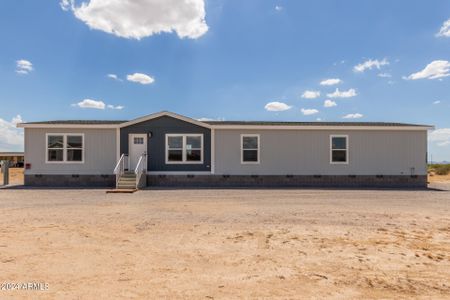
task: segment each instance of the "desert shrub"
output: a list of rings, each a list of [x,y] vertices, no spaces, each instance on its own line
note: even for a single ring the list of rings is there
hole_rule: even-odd
[[[435,174],[440,175],[448,175],[450,172],[450,164],[433,164],[429,166],[429,171],[433,171]]]

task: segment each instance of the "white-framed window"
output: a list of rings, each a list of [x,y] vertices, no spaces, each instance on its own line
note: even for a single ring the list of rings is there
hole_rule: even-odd
[[[260,162],[260,135],[258,134],[242,134],[241,137],[241,164],[259,164]]]
[[[72,133],[47,133],[46,136],[46,163],[84,163],[84,134]]]
[[[166,164],[203,164],[203,134],[166,134]]]
[[[144,138],[142,137],[134,137],[133,142],[135,144],[144,144]]]
[[[349,160],[349,149],[348,151],[349,143],[348,139],[349,141],[348,135],[330,135],[330,163],[333,164],[348,164]]]

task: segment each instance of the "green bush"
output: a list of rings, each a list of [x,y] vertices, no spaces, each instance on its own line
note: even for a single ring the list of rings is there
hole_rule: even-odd
[[[429,165],[429,171],[433,171],[435,174],[440,175],[448,175],[450,172],[450,164],[431,164],[433,165]]]

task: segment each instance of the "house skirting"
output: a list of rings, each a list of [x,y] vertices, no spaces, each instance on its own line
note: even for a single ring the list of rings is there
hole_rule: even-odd
[[[254,188],[279,187],[315,187],[320,188],[325,187],[348,188],[427,188],[427,175],[421,175],[416,176],[396,175],[322,175],[279,175],[275,176],[271,175],[147,175],[147,187],[153,187],[218,187],[222,188],[233,187],[250,187]]]
[[[412,176],[402,175],[340,175],[287,175],[283,176],[279,175],[275,176],[271,175],[193,175],[147,175],[147,187],[187,187],[220,188],[249,187],[253,188],[312,187],[323,188],[327,187],[344,188],[427,188],[427,175]],[[115,175],[25,175],[24,183],[26,186],[49,187],[80,187],[84,188],[95,187],[115,187]]]
[[[24,186],[49,187],[79,187],[83,188],[98,187],[114,187],[116,183],[116,179],[115,175],[24,175]]]

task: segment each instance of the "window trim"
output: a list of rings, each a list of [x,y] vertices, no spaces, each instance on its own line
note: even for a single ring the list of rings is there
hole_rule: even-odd
[[[84,164],[85,162],[85,142],[84,133],[46,133],[45,138],[45,147],[46,151],[45,156],[45,163],[48,164]],[[51,148],[48,148],[48,137],[51,136],[63,136],[63,160],[61,161],[49,161],[48,153]],[[82,140],[82,147],[80,148],[68,148],[67,145],[67,137],[69,136],[81,136]],[[81,149],[82,151],[82,160],[80,161],[68,161],[67,158],[67,151],[71,149],[77,149],[77,150]],[[62,148],[55,148],[59,150]]]
[[[245,165],[246,164],[250,164],[254,165],[256,164],[260,164],[260,152],[261,154],[260,148],[261,150],[260,134],[241,134],[240,137],[240,148],[241,164]],[[243,138],[246,137],[257,137],[257,149],[243,149]],[[257,150],[257,161],[244,161],[244,150]]]
[[[348,165],[349,163],[349,135],[337,134],[333,135],[330,135],[330,142],[329,146],[330,152],[330,164],[341,165]],[[333,149],[332,146],[332,139],[336,137],[337,138],[342,138],[342,137],[346,138],[346,149]],[[333,150],[341,151],[345,150],[346,152],[346,161],[344,162],[334,162],[333,159]]]
[[[179,133],[171,133],[169,134],[165,134],[165,164],[173,165],[184,164],[203,164],[204,162],[204,134],[188,133],[190,134],[183,133],[177,134]],[[201,141],[201,146],[200,150],[201,160],[199,161],[187,161],[187,150],[186,145],[187,137],[200,137]],[[178,148],[174,150],[178,150],[181,149],[182,151],[182,161],[169,161],[168,156],[169,158],[169,146],[168,141],[169,137],[179,137],[181,136],[182,138],[182,148]],[[197,150],[199,149],[195,148],[193,149]]]
[[[144,138],[143,136],[139,137],[134,136],[133,139],[133,140],[132,144],[135,145],[142,145],[146,144],[144,142]],[[139,142],[141,138],[142,139],[142,143],[136,143],[136,139],[139,139]]]

